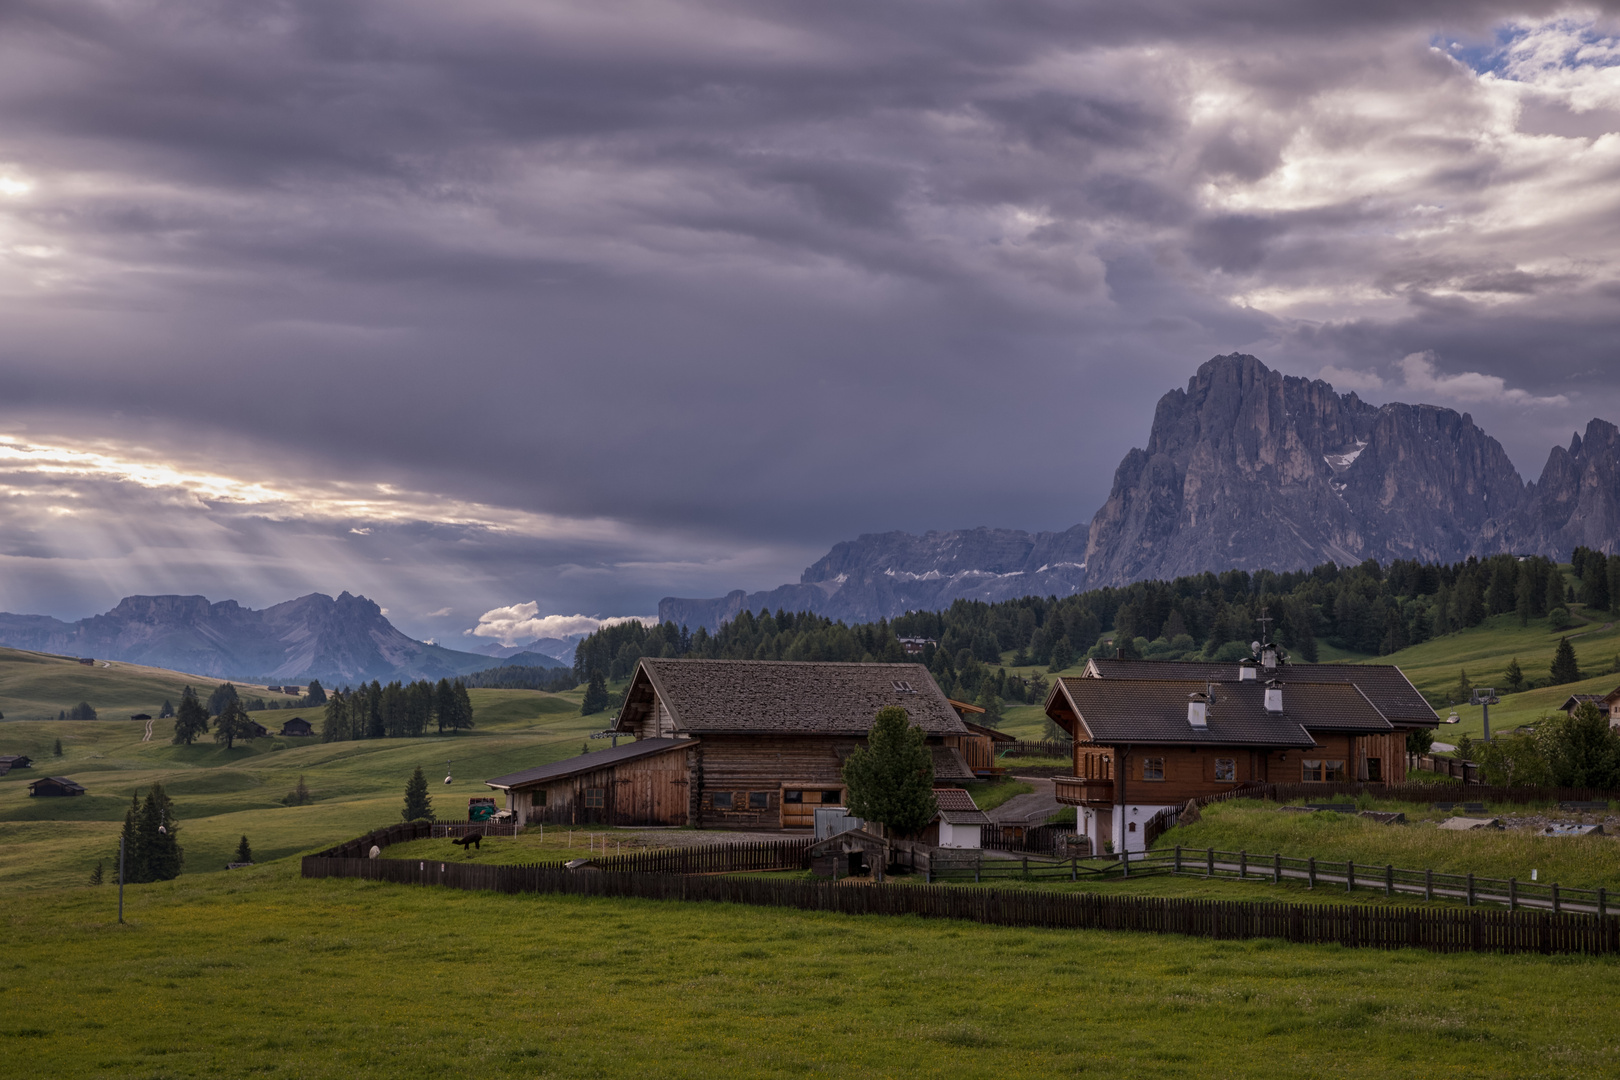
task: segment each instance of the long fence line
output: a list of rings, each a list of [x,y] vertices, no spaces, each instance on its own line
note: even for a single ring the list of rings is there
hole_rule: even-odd
[[[1473,909],[1459,910],[1177,899],[920,884],[894,884],[853,887],[803,880],[573,870],[541,865],[510,865],[309,856],[302,861],[306,878],[337,877],[483,891],[733,903],[855,915],[903,915],[957,919],[1002,926],[1139,931],[1229,940],[1276,938],[1297,943],[1379,948],[1413,947],[1439,952],[1487,951],[1610,955],[1620,952],[1620,920],[1565,913]]]

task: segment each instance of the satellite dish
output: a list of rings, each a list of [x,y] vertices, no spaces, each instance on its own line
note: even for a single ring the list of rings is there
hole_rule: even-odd
[[[1258,654],[1261,648],[1261,644],[1258,640],[1251,642],[1251,649],[1253,653]]]

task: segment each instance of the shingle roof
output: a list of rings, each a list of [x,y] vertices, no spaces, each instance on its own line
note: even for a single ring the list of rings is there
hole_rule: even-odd
[[[697,741],[689,739],[660,738],[636,740],[621,746],[584,754],[558,762],[485,781],[488,787],[503,789],[529,786],[590,772],[606,767],[680,748],[695,746]]]
[[[1251,682],[1219,684],[1207,712],[1208,724],[1204,729],[1192,727],[1187,718],[1189,694],[1206,690],[1205,681],[1069,677],[1060,679],[1053,691],[1064,695],[1094,742],[1275,747],[1310,747],[1317,745],[1300,721],[1301,710],[1308,707],[1307,696],[1284,694],[1284,713],[1270,713],[1264,707],[1264,685]],[[1375,713],[1358,694],[1367,711]]]
[[[869,732],[877,710],[893,704],[906,708],[912,723],[929,735],[966,734],[966,727],[923,665],[910,663],[884,664],[642,658],[614,728],[627,731],[652,708],[652,691],[669,711],[676,730],[694,734],[713,733],[828,734],[863,736]]]
[[[934,768],[934,776],[936,780],[976,780],[977,776],[954,747],[933,746],[930,747]]]
[[[969,792],[955,788],[935,788],[934,795],[940,818],[952,825],[983,825],[991,823],[989,817],[976,806]]]
[[[1274,674],[1286,683],[1348,682],[1357,686],[1388,721],[1399,727],[1439,725],[1438,715],[1397,666],[1388,664],[1290,663],[1270,672],[1260,668],[1258,675],[1261,682]],[[1103,678],[1214,680],[1221,683],[1238,681],[1238,664],[1189,661],[1162,661],[1095,659],[1088,662],[1088,672],[1094,671]]]

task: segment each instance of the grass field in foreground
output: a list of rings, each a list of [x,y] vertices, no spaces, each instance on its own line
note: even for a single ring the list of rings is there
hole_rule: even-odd
[[[908,918],[865,918],[726,905],[483,894],[340,880],[302,881],[283,865],[129,888],[127,927],[114,924],[113,890],[83,888],[30,897],[0,895],[8,939],[0,1043],[9,1058],[67,1076],[352,1078],[357,1076],[756,1077],[802,1076],[1203,1078],[1562,1077],[1602,1074],[1612,1067],[1620,1016],[1603,1005],[1620,993],[1620,963],[1580,959],[1392,952],[1092,931],[1023,930]]]

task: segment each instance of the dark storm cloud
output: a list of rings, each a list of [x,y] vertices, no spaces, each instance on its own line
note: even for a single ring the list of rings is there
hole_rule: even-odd
[[[865,530],[998,525],[1061,529],[1091,516],[1124,449],[1144,439],[1154,400],[1210,355],[1242,347],[1301,375],[1331,368],[1377,397],[1415,386],[1476,395],[1494,383],[1441,378],[1455,372],[1497,376],[1524,396],[1465,402],[1529,470],[1539,468],[1543,434],[1613,408],[1613,127],[1603,64],[1557,52],[1580,35],[1601,54],[1604,33],[1547,5],[1433,4],[520,4],[99,4],[54,0],[0,9],[0,308],[8,325],[5,433],[42,445],[211,470],[318,508],[296,512],[196,494],[207,482],[134,476],[121,464],[68,477],[14,474],[0,556],[23,561],[0,605],[82,614],[119,590],[209,591],[263,603],[304,588],[371,590],[412,628],[446,637],[488,607],[539,600],[545,614],[643,614],[662,595],[787,581],[825,545]],[[349,507],[333,482],[406,493]]]

